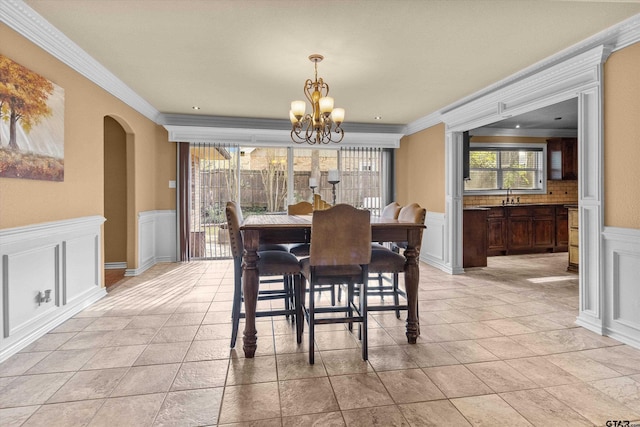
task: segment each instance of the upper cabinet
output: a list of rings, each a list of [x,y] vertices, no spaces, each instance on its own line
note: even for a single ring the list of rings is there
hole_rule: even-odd
[[[548,160],[547,167],[549,180],[577,180],[578,174],[577,138],[552,138],[547,140],[547,156]]]

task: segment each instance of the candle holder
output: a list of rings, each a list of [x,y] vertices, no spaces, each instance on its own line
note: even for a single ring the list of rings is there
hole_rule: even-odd
[[[317,188],[317,186],[313,185],[315,186],[310,186],[308,187],[312,189],[312,195],[315,195],[315,188]]]
[[[333,181],[328,181],[332,186],[333,205],[334,207],[336,204],[336,183],[337,185],[340,181],[339,180],[335,181],[331,180]]]

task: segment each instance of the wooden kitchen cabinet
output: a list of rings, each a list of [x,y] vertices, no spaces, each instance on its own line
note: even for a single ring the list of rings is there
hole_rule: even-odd
[[[568,207],[568,224],[569,230],[568,253],[569,255],[567,271],[578,272],[579,268],[579,226],[578,211],[577,207]]]
[[[504,207],[491,207],[487,213],[487,255],[491,256],[498,255],[505,255],[507,248],[507,228]]]
[[[555,208],[554,206],[545,206],[543,207],[532,207],[532,228],[533,234],[532,243],[533,247],[549,248],[555,246],[556,237]]]
[[[552,138],[547,140],[548,180],[576,180],[578,175],[578,161],[577,138]]]
[[[569,231],[568,222],[568,212],[567,207],[563,206],[556,206],[555,214],[556,234],[556,240],[555,247],[554,251],[560,252],[568,250]]]
[[[483,267],[487,266],[487,211],[490,209],[484,208],[465,208],[463,212],[463,268],[478,267]]]
[[[506,207],[507,219],[507,228],[508,232],[507,243],[509,250],[525,250],[533,247],[533,236],[532,229],[533,221],[529,207],[525,206],[518,206],[514,207]]]

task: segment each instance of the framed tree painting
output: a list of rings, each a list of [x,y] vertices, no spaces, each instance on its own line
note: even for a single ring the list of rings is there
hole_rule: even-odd
[[[57,181],[64,181],[64,89],[36,73],[0,54],[0,178],[15,178]]]

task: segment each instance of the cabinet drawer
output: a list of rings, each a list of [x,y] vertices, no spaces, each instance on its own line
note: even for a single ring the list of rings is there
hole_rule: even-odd
[[[578,247],[571,246],[568,248],[569,254],[569,263],[574,264],[579,264],[579,251]]]
[[[504,213],[504,208],[502,207],[491,207],[487,213],[487,217],[494,218],[500,218],[505,216]]]
[[[534,218],[535,217],[550,216],[554,216],[555,214],[555,208],[552,206],[544,206],[540,207],[533,207],[532,209]]]
[[[531,211],[529,207],[509,207],[508,210],[508,214],[510,217],[523,216],[531,216]]]

